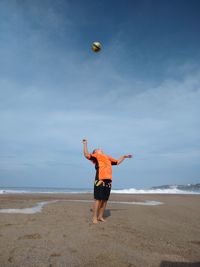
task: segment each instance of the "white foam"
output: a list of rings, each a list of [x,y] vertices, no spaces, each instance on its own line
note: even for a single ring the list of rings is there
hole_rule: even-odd
[[[148,201],[148,200],[143,202],[131,201],[133,202],[129,201],[109,201],[109,205],[110,203],[113,204],[121,204],[136,205],[141,205],[152,206],[164,204],[162,202],[154,201]],[[93,202],[93,200],[63,200],[61,201],[76,202],[80,202],[84,203]]]
[[[30,191],[20,190],[12,190],[8,189],[10,190],[4,189],[6,190],[0,190],[0,194],[16,194],[21,193],[19,194],[32,193]]]
[[[73,200],[57,200],[41,202],[37,203],[37,205],[33,207],[29,208],[13,209],[0,209],[0,213],[19,214],[32,214],[37,213],[42,211],[43,206],[44,206],[48,204],[57,202],[61,201],[70,202],[74,202],[89,203],[94,201],[92,200],[75,200],[71,199]],[[109,201],[109,203],[114,204],[120,204],[137,205],[154,206],[163,204],[162,202],[154,201],[137,202],[119,201]]]
[[[0,192],[0,196],[2,194],[78,194],[82,193],[80,194],[92,193],[92,190],[82,191],[75,190],[73,191],[64,191],[66,190],[60,191],[54,191],[56,190],[52,191],[51,190],[47,191],[43,190],[45,191],[39,190],[40,191],[32,190],[25,190],[19,189],[15,190],[9,189],[4,189],[2,190],[1,188]]]
[[[175,187],[174,188],[166,189],[145,189],[147,190],[141,189],[130,188],[128,189],[114,190],[110,191],[113,193],[122,194],[200,194],[199,192],[195,192],[187,191],[180,190]]]
[[[109,201],[109,203],[118,204],[122,204],[135,205],[139,205],[150,206],[154,206],[163,204],[163,202],[153,201],[137,202],[131,202],[115,201]]]
[[[49,201],[41,202],[37,203],[37,205],[33,207],[29,208],[13,209],[0,209],[0,213],[4,213],[17,214],[32,214],[37,213],[42,211],[43,206],[48,204],[50,203],[54,203],[58,201],[56,200],[54,201]]]

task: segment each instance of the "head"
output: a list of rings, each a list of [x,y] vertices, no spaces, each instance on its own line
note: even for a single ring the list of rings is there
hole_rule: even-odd
[[[93,153],[102,154],[103,154],[103,153],[102,149],[96,148],[98,149],[95,149],[94,148]]]

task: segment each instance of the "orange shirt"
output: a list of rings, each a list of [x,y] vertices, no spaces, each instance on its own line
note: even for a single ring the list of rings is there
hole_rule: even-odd
[[[103,154],[93,153],[95,154],[90,154],[90,155],[88,159],[92,161],[95,165],[96,171],[96,178],[94,179],[99,180],[108,179],[112,179],[112,165],[117,165],[118,160],[115,159],[107,155]]]

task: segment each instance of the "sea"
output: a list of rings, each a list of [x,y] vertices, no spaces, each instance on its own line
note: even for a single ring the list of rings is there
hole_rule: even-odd
[[[122,194],[200,194],[200,183],[198,184],[174,185],[166,185],[156,186],[148,188],[143,188],[137,189],[133,187],[134,188],[115,189],[114,187],[111,192],[111,193]],[[92,193],[94,189],[90,188],[67,188],[61,187],[63,188],[53,187],[0,187],[0,194],[35,194],[39,193],[48,194],[58,194],[60,193],[65,194],[88,193]]]

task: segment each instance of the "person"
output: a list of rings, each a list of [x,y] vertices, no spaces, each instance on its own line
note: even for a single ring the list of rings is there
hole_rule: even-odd
[[[87,144],[87,140],[83,138],[83,152],[84,156],[94,164],[95,164],[96,173],[94,185],[94,200],[95,200],[93,208],[93,222],[95,225],[99,221],[105,222],[105,220],[103,216],[110,194],[112,183],[112,165],[118,165],[123,162],[124,159],[128,158],[132,158],[132,155],[126,155],[122,156],[118,159],[115,159],[103,153],[104,152],[100,149],[94,149],[92,153],[88,152]]]

